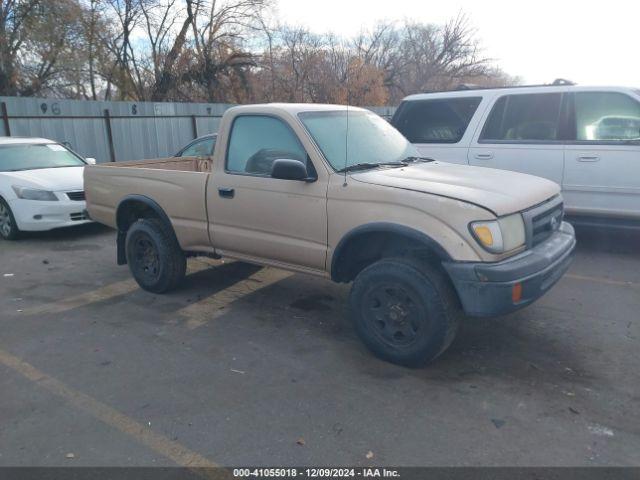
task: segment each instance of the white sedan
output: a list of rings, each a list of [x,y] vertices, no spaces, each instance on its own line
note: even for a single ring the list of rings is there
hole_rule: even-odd
[[[83,170],[86,165],[95,163],[94,159],[83,159],[62,145],[51,140],[35,138],[0,137],[0,237],[9,240],[16,239],[21,231],[43,231],[90,222],[86,212],[83,182]]]

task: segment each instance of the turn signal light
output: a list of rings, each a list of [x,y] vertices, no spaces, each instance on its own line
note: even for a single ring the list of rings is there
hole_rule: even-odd
[[[476,235],[483,245],[488,247],[492,246],[494,242],[492,233],[488,226],[481,225],[473,227]]]
[[[512,302],[515,304],[520,302],[522,298],[522,284],[520,283],[516,283],[512,288]]]

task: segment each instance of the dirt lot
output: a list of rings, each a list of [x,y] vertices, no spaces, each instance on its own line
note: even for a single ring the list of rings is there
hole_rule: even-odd
[[[544,298],[524,311],[495,320],[469,320],[451,349],[433,365],[416,371],[378,361],[360,344],[345,314],[347,287],[312,278],[244,264],[191,259],[191,274],[180,291],[159,297],[139,290],[125,267],[115,266],[115,233],[95,224],[83,228],[32,235],[16,243],[0,242],[0,465],[328,465],[640,465],[640,235],[579,231],[578,255],[568,275]]]

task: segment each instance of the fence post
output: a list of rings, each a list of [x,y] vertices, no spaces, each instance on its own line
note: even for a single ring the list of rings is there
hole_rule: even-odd
[[[4,126],[6,136],[10,137],[11,136],[11,132],[10,128],[9,119],[6,103],[2,101],[1,106],[1,108]]]
[[[104,109],[104,116],[106,127],[108,144],[110,157],[110,162],[116,162],[115,151],[113,141],[110,113],[109,109]]]
[[[194,139],[198,138],[198,131],[197,124],[197,120],[195,115],[191,115],[192,124],[193,136]]]

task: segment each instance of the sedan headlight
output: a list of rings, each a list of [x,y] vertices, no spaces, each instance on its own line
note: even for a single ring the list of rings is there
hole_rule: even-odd
[[[502,253],[510,251],[525,244],[525,229],[522,217],[519,213],[496,219],[498,220],[473,222],[470,225],[470,229],[476,239],[481,246],[492,253]]]
[[[13,186],[13,189],[18,197],[18,198],[27,200],[50,201],[59,201],[55,194],[51,191],[42,190],[29,188],[27,187]]]

